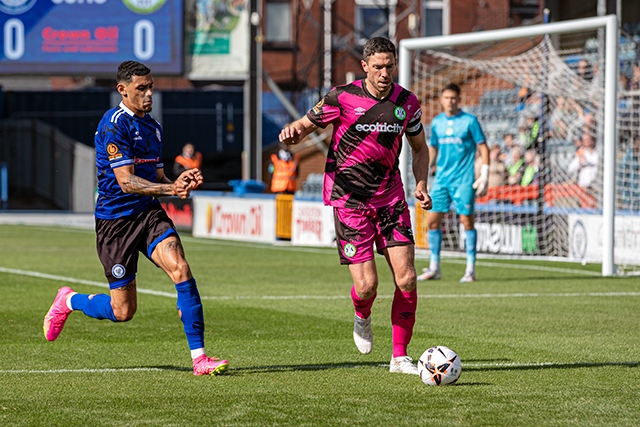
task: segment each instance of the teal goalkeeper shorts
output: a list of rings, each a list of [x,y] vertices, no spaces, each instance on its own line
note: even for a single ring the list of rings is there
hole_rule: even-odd
[[[474,209],[475,191],[472,186],[472,182],[462,185],[455,185],[451,184],[445,185],[436,182],[430,192],[432,203],[432,207],[431,211],[441,213],[445,213],[449,212],[451,203],[454,204],[455,210],[458,215],[464,215],[468,216],[474,214]]]

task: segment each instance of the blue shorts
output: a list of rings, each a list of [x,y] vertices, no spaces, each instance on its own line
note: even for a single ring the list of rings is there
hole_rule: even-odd
[[[432,203],[432,207],[431,211],[441,213],[445,213],[449,212],[452,201],[457,214],[469,216],[474,214],[475,191],[472,186],[472,183],[461,185],[455,184],[442,185],[436,182],[430,192]]]

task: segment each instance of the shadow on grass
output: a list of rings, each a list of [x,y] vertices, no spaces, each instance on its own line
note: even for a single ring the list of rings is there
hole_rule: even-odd
[[[585,362],[563,363],[521,363],[511,362],[507,360],[473,360],[463,363],[463,371],[470,371],[532,370],[555,369],[571,369],[616,366],[625,367],[640,367],[640,361],[612,362]],[[383,368],[388,369],[389,363],[380,361],[374,361],[370,362],[349,362],[339,363],[317,364],[283,365],[268,365],[258,366],[236,367],[231,366],[225,375],[242,375],[262,373],[270,373],[294,371],[315,371],[362,368]],[[163,370],[184,371],[191,372],[191,368],[172,366],[150,366],[141,368]]]
[[[290,365],[269,365],[257,366],[235,367],[231,364],[229,369],[224,375],[240,375],[258,373],[269,373],[295,371],[318,371],[343,369],[366,368],[370,367],[377,368],[383,367],[388,369],[390,362],[379,362],[374,361],[370,362],[348,362],[340,363],[318,364]],[[191,368],[182,367],[167,365],[162,366],[150,366],[138,367],[142,369],[164,370],[183,371],[191,371]]]

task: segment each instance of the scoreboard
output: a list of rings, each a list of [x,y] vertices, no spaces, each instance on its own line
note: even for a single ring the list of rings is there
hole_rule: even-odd
[[[79,75],[114,76],[119,63],[126,60],[137,60],[150,67],[154,74],[178,75],[183,73],[183,0],[0,0],[0,75]]]

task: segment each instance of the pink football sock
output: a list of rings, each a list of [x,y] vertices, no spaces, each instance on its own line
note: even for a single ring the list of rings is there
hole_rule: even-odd
[[[376,297],[377,293],[376,293],[370,298],[366,300],[361,299],[357,294],[355,290],[355,284],[351,290],[351,296],[355,310],[356,315],[363,319],[367,319],[371,314],[371,308]]]
[[[418,299],[417,290],[409,292],[403,292],[396,288],[394,295],[391,313],[393,352],[393,357],[407,356],[407,347],[412,337],[415,320],[415,313]]]

